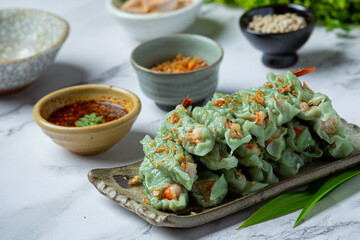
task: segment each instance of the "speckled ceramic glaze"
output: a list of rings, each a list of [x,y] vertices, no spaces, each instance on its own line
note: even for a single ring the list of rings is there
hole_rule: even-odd
[[[129,91],[124,89],[112,86],[95,84],[87,84],[61,89],[47,95],[38,101],[33,110],[34,119],[44,132],[47,135],[56,143],[74,153],[84,155],[96,154],[108,150],[119,141],[128,133],[139,114],[141,109],[141,104],[139,99],[136,95]],[[90,100],[110,102],[123,106],[128,113],[124,116],[118,119],[105,123],[93,126],[81,127],[68,127],[56,125],[49,122],[47,120],[51,113],[63,107],[79,101],[90,101]]]
[[[139,80],[141,88],[145,95],[153,100],[158,104],[171,107],[181,103],[188,95],[195,103],[203,100],[214,93],[218,82],[218,74],[220,65],[223,55],[222,47],[216,42],[204,36],[189,34],[179,34],[151,40],[140,45],[131,53],[131,61]],[[166,73],[150,70],[155,65],[173,58],[180,53],[186,56],[198,56],[202,58],[208,63],[207,67],[198,70],[182,73]]]
[[[283,192],[337,172],[356,165],[360,164],[360,128],[352,124],[348,124],[351,139],[356,143],[357,147],[355,151],[347,158],[335,161],[331,161],[328,159],[320,159],[306,165],[302,168],[297,176],[291,177],[269,186],[264,189],[252,194],[237,199],[226,197],[222,204],[216,207],[205,209],[191,204],[185,209],[178,213],[166,212],[157,210],[150,205],[144,203],[143,185],[132,186],[128,184],[128,180],[139,174],[139,169],[141,162],[122,167],[105,169],[95,169],[90,171],[88,175],[89,180],[97,188],[99,192],[125,208],[133,212],[151,224],[157,226],[161,226],[181,228],[186,227],[192,227],[207,223],[226,216],[251,206],[255,204],[275,196]]]
[[[0,11],[0,95],[9,92],[19,90],[27,86],[37,79],[42,73],[53,61],[62,44],[65,40],[69,31],[68,23],[63,19],[49,13],[36,10],[22,9],[4,9]]]

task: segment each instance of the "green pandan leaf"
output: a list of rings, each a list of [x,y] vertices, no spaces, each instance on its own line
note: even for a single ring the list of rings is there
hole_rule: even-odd
[[[348,180],[357,175],[360,174],[360,166],[347,170],[332,176],[323,178],[316,181],[309,186],[306,190],[294,192],[286,193],[277,197],[266,204],[247,219],[238,229],[244,228],[253,225],[273,219],[290,213],[300,209],[303,209],[298,218],[294,226],[295,227],[298,223],[305,215],[315,203],[324,197],[330,192]]]
[[[309,200],[304,207],[302,211],[296,221],[294,227],[299,223],[299,222],[314,205],[317,202],[333,190],[345,182],[359,174],[360,174],[360,167],[356,167],[342,172],[338,174],[337,174],[326,182]]]
[[[310,190],[305,190],[301,191],[286,193],[272,200],[266,204],[258,210],[245,221],[237,230],[243,228],[263,222],[291,213],[304,207],[313,194]]]

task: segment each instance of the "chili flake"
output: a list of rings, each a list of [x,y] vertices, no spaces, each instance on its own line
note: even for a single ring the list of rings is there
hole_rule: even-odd
[[[76,127],[76,121],[85,116],[94,113],[98,116],[102,116],[104,120],[99,123],[104,123],[112,121],[122,117],[126,115],[127,111],[120,105],[108,102],[98,102],[94,100],[88,101],[79,101],[61,108],[52,113],[47,120],[48,121],[57,125],[63,126]]]

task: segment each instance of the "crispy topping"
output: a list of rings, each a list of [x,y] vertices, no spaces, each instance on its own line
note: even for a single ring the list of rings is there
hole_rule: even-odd
[[[273,88],[273,85],[272,85],[267,82],[265,82],[267,83],[262,86],[264,87]]]
[[[263,92],[259,90],[254,94],[254,95],[252,99],[254,101],[262,105],[263,107],[264,105],[264,92]]]
[[[180,118],[178,114],[178,112],[173,112],[175,113],[171,114],[171,117],[167,119],[169,123],[170,122],[173,124],[175,124],[179,122]]]
[[[165,150],[166,145],[162,145],[161,147],[155,150],[155,152],[159,153]]]
[[[164,62],[155,66],[150,69],[152,70],[162,72],[172,73],[176,73],[187,72],[200,69],[205,67],[208,65],[206,61],[200,57],[196,56],[193,56],[185,57],[181,54],[178,54],[175,58],[169,61]]]
[[[288,89],[292,87],[293,83],[292,82],[289,84],[285,84],[282,88],[278,90],[279,93],[283,93],[287,91]]]
[[[132,185],[137,185],[139,182],[139,178],[140,180],[139,176],[135,176],[127,182],[129,183],[127,184]]]
[[[164,141],[172,139],[170,138],[172,137],[168,134],[165,134],[166,137],[162,140]]]
[[[225,105],[225,101],[223,100],[218,100],[214,102],[214,105],[218,107],[221,107],[224,103]]]

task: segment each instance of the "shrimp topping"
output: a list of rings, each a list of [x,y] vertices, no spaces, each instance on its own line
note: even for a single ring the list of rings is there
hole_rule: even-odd
[[[183,167],[185,172],[188,173],[189,177],[192,179],[194,179],[197,173],[197,164],[192,162],[191,163],[191,158],[188,156],[184,156],[184,158],[182,160],[181,166]]]
[[[182,192],[181,186],[178,184],[174,183],[169,185],[163,189],[163,197],[169,200],[178,200]]]
[[[255,143],[249,143],[245,144],[245,146],[250,152],[255,153],[259,156],[261,155],[261,151],[257,144]]]
[[[225,125],[225,127],[229,128],[230,130],[229,136],[232,138],[242,139],[243,137],[241,131],[241,125],[237,123],[234,123],[230,121],[227,121]]]
[[[257,112],[255,114],[257,117],[256,125],[262,126],[265,127],[265,119],[267,116],[267,114],[265,112],[261,111]]]
[[[334,115],[327,120],[326,121],[322,121],[322,123],[321,130],[322,130],[328,134],[333,134],[337,131],[336,130],[338,123],[337,119],[336,114]]]
[[[310,108],[311,107],[307,104],[309,103],[303,102],[301,102],[299,106],[301,111],[304,112],[308,111]]]
[[[187,140],[192,142],[196,145],[198,143],[202,141],[202,129],[200,128],[194,128],[192,131],[187,133]]]

